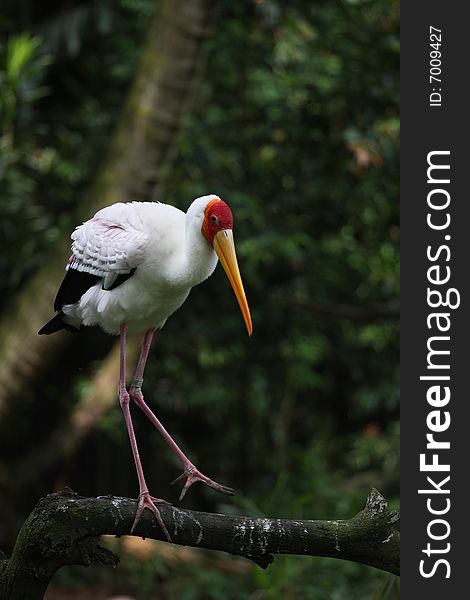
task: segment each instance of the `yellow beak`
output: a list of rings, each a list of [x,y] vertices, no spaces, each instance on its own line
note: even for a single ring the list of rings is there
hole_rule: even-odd
[[[235,249],[232,229],[225,229],[218,232],[213,239],[213,247],[218,256],[233,289],[240,307],[246,326],[249,335],[251,336],[253,330],[251,317],[242,282],[239,270]]]

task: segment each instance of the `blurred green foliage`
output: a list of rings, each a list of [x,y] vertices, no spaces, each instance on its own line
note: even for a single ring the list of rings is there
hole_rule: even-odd
[[[398,366],[399,220],[398,216],[399,86],[399,6],[396,0],[240,1],[219,0],[207,52],[207,64],[197,98],[177,142],[177,156],[162,200],[186,209],[195,196],[217,192],[232,205],[239,262],[254,320],[254,336],[248,340],[232,292],[220,271],[195,291],[157,337],[144,388],[147,399],[205,473],[242,490],[228,505],[205,489],[192,489],[185,506],[295,518],[347,518],[361,508],[372,485],[398,506]],[[46,260],[49,246],[59,235],[74,228],[73,210],[96,172],[135,69],[153,0],[35,3],[21,0],[19,11],[7,2],[0,52],[1,129],[0,148],[0,304],[4,309],[20,285]],[[331,559],[279,558],[265,573],[254,566],[249,576],[185,566],[128,578],[138,598],[154,598],[154,583],[170,598],[259,598],[360,599],[397,597],[396,586],[372,569]],[[70,471],[67,483],[81,493],[135,493],[135,480],[118,402]],[[94,367],[85,362],[92,334],[84,334],[71,353],[70,367],[45,389],[57,412],[35,439],[46,438],[51,424],[65,418]],[[137,426],[146,437],[142,451],[153,490],[162,489],[162,471],[170,477],[175,467],[157,435],[140,422]],[[72,368],[77,359],[84,371]],[[351,319],[351,307],[361,312]],[[62,399],[64,385],[70,392]]]

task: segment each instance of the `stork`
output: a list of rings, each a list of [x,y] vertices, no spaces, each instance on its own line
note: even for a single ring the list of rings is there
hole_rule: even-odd
[[[232,495],[235,491],[205,476],[189,459],[179,447],[144,400],[142,389],[145,368],[154,334],[163,327],[166,321],[185,301],[192,287],[206,280],[213,272],[219,259],[227,275],[238,301],[248,333],[252,335],[252,321],[238,266],[233,236],[233,215],[228,205],[216,195],[207,195],[194,200],[185,214],[171,205],[155,202],[141,202],[117,203],[100,210],[92,218],[76,228],[72,235],[72,254],[66,267],[66,273],[57,293],[54,304],[56,315],[40,329],[39,334],[51,334],[62,329],[77,332],[84,327],[98,325],[107,333],[120,336],[119,400],[128,432],[139,484],[138,504],[131,532],[132,534],[146,507],[152,512],[169,540],[169,535],[156,504],[165,501],[150,495],[141,462],[129,406],[131,398],[150,420],[182,463],[183,473],[174,481],[185,480],[180,496],[180,501],[191,485],[199,481],[224,494]],[[134,376],[130,387],[126,388],[126,335],[145,333]]]

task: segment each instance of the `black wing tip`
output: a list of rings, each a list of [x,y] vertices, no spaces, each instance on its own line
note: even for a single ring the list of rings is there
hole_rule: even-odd
[[[70,325],[63,320],[64,314],[63,312],[59,312],[38,331],[38,335],[49,335],[54,333],[63,329],[77,334],[80,330]]]
[[[79,301],[82,295],[89,289],[94,286],[97,282],[101,281],[103,277],[73,268],[69,268],[66,272],[65,276],[57,293],[54,304],[54,310],[60,311],[64,305],[70,304],[74,304]]]

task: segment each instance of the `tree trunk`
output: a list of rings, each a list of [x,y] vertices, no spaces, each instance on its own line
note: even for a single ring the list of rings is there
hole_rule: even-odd
[[[204,41],[208,36],[213,4],[212,0],[165,0],[158,3],[159,9],[150,25],[139,67],[112,140],[109,154],[89,192],[77,208],[77,223],[87,219],[98,209],[115,202],[133,200],[151,200],[156,184],[161,185],[170,167],[175,138],[181,128],[200,70],[203,58]],[[14,397],[27,383],[40,365],[70,338],[65,334],[37,337],[37,331],[52,315],[52,306],[55,293],[64,273],[64,266],[68,257],[70,242],[68,235],[58,241],[44,265],[20,293],[15,303],[0,323],[0,417]]]

